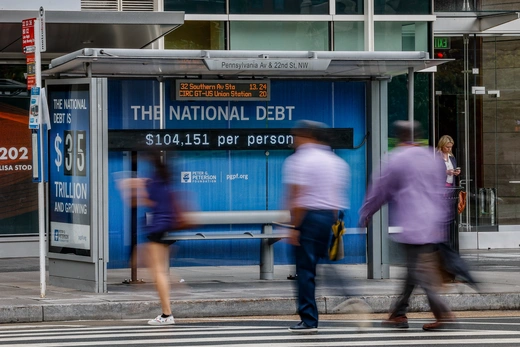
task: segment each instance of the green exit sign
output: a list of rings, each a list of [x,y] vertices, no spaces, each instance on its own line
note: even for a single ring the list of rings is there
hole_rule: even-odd
[[[435,37],[434,40],[434,48],[437,49],[449,49],[450,47],[450,38],[448,37]]]

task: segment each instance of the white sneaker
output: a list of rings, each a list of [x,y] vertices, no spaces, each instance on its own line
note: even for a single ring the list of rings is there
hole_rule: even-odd
[[[173,315],[171,315],[165,318],[163,318],[161,314],[154,319],[148,321],[148,324],[151,325],[171,325],[175,324],[174,318]]]

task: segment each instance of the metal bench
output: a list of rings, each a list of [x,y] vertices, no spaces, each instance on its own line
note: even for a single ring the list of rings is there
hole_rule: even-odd
[[[260,279],[265,280],[269,280],[273,279],[274,269],[274,252],[273,245],[278,241],[289,237],[289,232],[281,232],[273,233],[272,222],[288,222],[290,219],[289,211],[283,210],[270,210],[265,211],[221,211],[199,212],[189,212],[189,217],[199,225],[238,224],[261,224],[261,233],[254,233],[250,232],[240,233],[214,233],[210,232],[206,233],[198,232],[194,233],[184,232],[172,232],[163,238],[175,242],[189,240],[260,240]]]

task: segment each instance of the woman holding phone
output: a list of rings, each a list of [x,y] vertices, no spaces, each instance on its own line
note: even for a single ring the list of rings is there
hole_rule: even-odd
[[[452,152],[454,141],[452,137],[448,135],[443,135],[439,140],[437,145],[437,149],[438,153],[442,155],[446,168],[446,187],[454,187],[456,184],[456,177],[460,175],[461,172],[460,167],[457,166],[457,162]]]
[[[457,189],[453,189],[456,185],[456,179],[461,173],[460,167],[457,166],[457,162],[452,152],[454,141],[452,137],[448,135],[444,135],[439,140],[436,148],[441,157],[444,161],[446,170],[446,178],[445,185],[447,189],[446,197],[454,203],[449,214],[449,219],[446,226],[446,231],[448,235],[448,242],[439,244],[438,247],[441,256],[442,266],[448,279],[455,281],[459,280],[471,286],[478,291],[477,285],[474,279],[470,273],[467,265],[458,253],[458,235],[455,231],[457,221],[456,217],[457,211],[457,204],[458,196]]]

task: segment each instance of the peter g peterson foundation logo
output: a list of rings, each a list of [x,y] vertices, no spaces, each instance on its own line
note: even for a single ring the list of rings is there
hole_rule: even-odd
[[[207,171],[182,171],[181,174],[181,183],[216,183],[217,181],[217,175],[210,174],[209,175]]]
[[[55,229],[54,232],[54,241],[59,242],[68,242],[69,240],[69,235],[63,230]]]
[[[183,171],[182,173],[181,171],[181,182],[184,183],[190,183],[192,182],[191,177],[191,172],[187,171]]]

